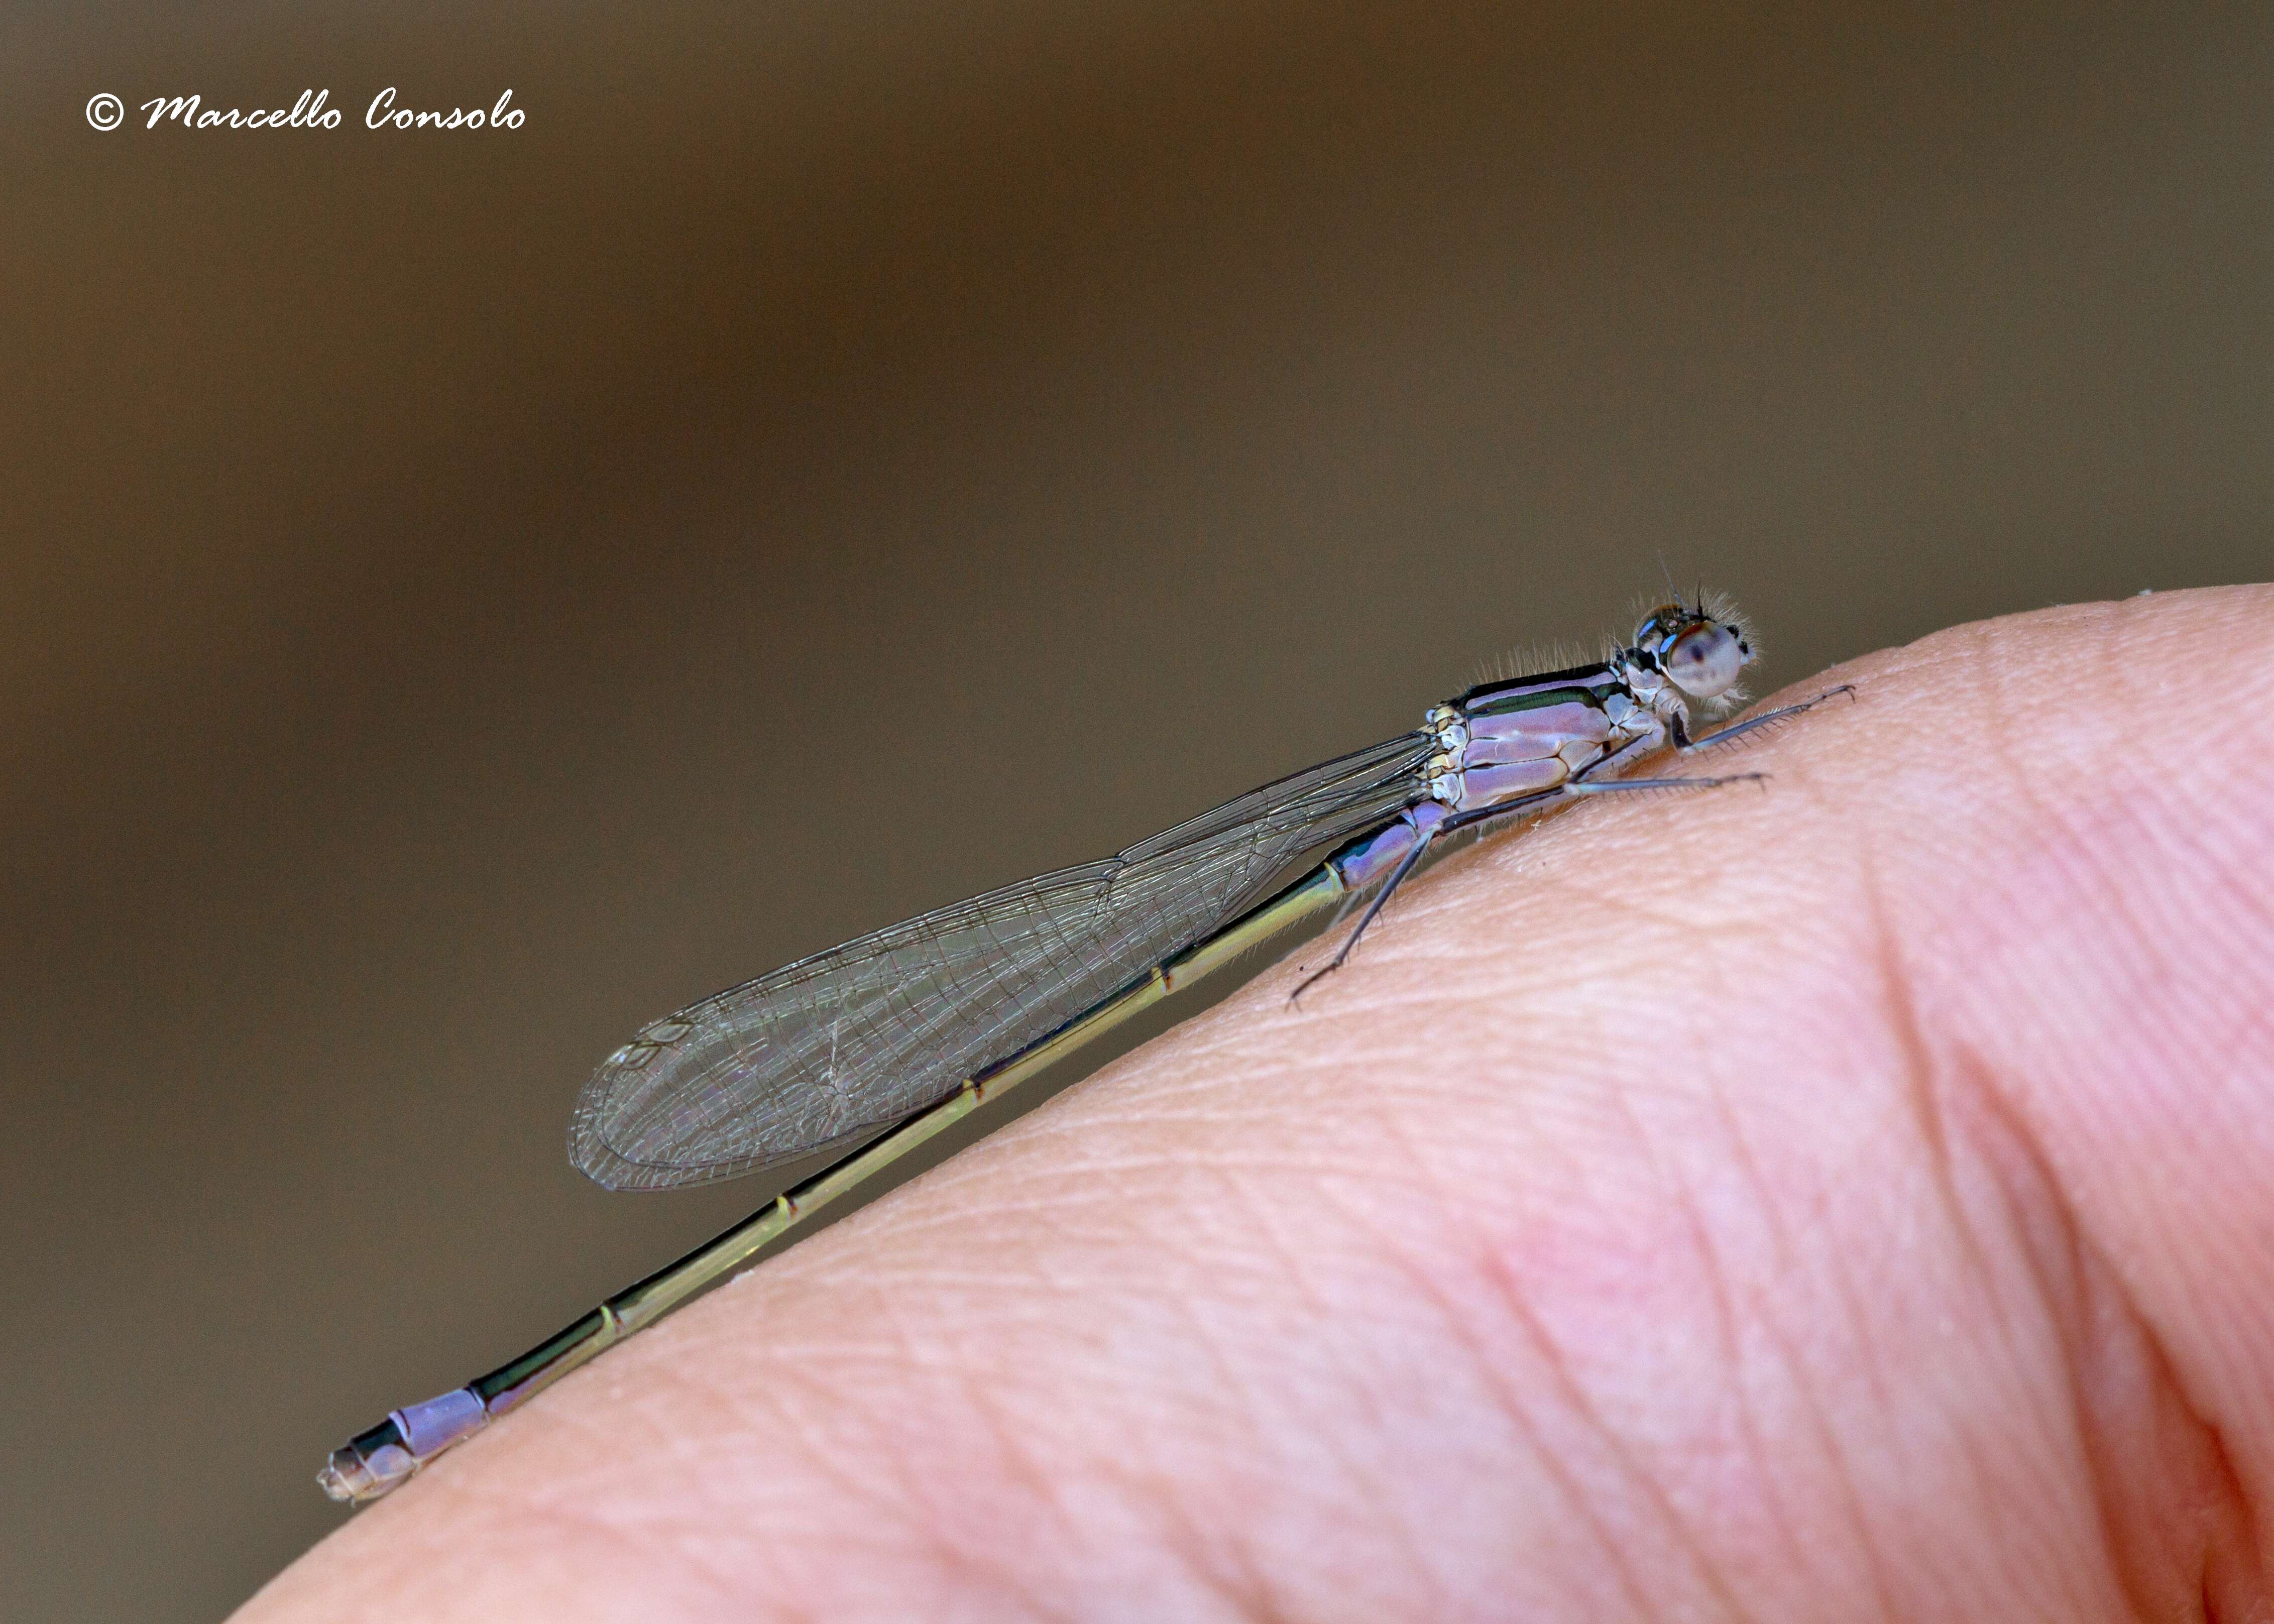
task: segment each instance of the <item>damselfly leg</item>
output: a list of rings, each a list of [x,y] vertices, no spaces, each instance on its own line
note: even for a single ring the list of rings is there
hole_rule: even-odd
[[[1853,684],[1841,684],[1811,699],[1773,710],[1693,740],[1686,737],[1686,726],[1678,716],[1670,729],[1676,751],[1686,754],[1727,745],[1741,738],[1763,733],[1811,710],[1834,697],[1844,695],[1853,700],[1856,690]]]
[[[1331,960],[1319,971],[1305,978],[1289,995],[1289,1004],[1296,1003],[1306,989],[1343,965],[1360,937],[1402,882],[1417,867],[1436,835],[1445,825],[1421,832],[1412,849],[1403,857],[1374,898],[1370,900],[1357,923]]]
[[[1705,778],[1679,778],[1630,779],[1583,778],[1518,801],[1481,808],[1448,817],[1417,842],[1382,885],[1331,959],[1318,971],[1308,975],[1288,995],[1291,1004],[1327,974],[1341,968],[1397,887],[1412,873],[1429,847],[1441,837],[1543,809],[1550,803],[1614,793],[1713,789],[1740,782],[1766,782],[1766,773],[1751,772]]]

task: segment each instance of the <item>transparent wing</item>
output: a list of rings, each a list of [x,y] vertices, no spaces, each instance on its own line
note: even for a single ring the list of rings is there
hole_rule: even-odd
[[[724,1179],[856,1138],[943,1100],[974,1072],[1024,1048],[1254,905],[1294,858],[1391,817],[1416,793],[1416,770],[1435,747],[1418,732],[1322,764],[1258,789],[1112,857],[1044,875],[885,928],[715,996],[649,1026],[601,1065],[584,1088],[569,1130],[571,1162],[606,1188],[654,1190]]]

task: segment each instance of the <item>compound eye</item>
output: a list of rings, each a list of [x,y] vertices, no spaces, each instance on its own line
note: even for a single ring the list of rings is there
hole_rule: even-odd
[[[1701,700],[1717,696],[1736,684],[1750,654],[1732,628],[1717,623],[1709,622],[1693,628],[1678,637],[1665,657],[1664,668],[1668,678],[1684,692]]]
[[[1690,616],[1680,605],[1664,605],[1654,609],[1638,624],[1632,644],[1638,648],[1654,648],[1668,630]]]

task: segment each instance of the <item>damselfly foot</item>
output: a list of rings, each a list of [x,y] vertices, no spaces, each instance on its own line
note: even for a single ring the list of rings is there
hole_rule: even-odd
[[[1683,737],[1684,728],[1674,728],[1675,748],[1685,754],[1723,746],[1744,737],[1759,735],[1835,697],[1844,695],[1853,701],[1856,690],[1853,683],[1837,685],[1813,698],[1775,709],[1693,740]]]

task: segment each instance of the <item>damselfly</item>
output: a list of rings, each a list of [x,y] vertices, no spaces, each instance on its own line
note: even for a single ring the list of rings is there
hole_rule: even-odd
[[[1338,951],[1300,991],[1342,965],[1389,897],[1428,853],[1458,832],[1604,793],[1711,787],[1761,776],[1629,778],[1623,773],[1663,748],[1688,753],[1736,738],[1807,710],[1829,694],[1693,738],[1688,701],[1724,713],[1755,650],[1740,620],[1703,598],[1653,610],[1629,644],[1593,665],[1480,685],[1427,712],[1422,728],[1265,786],[1108,859],[1047,874],[872,933],[694,1004],[646,1027],[602,1064],[582,1092],[568,1136],[575,1165],[608,1189],[662,1189],[717,1181],[832,1150],[848,1153],[730,1231],[612,1299],[531,1351],[463,1388],[401,1410],[334,1453],[318,1479],[334,1499],[362,1502],[383,1494],[474,1431],[749,1261],[754,1254],[973,1110],[1151,1005],[1314,916],[1371,890],[1374,895]],[[1283,884],[1296,863],[1323,850],[1324,861]]]

